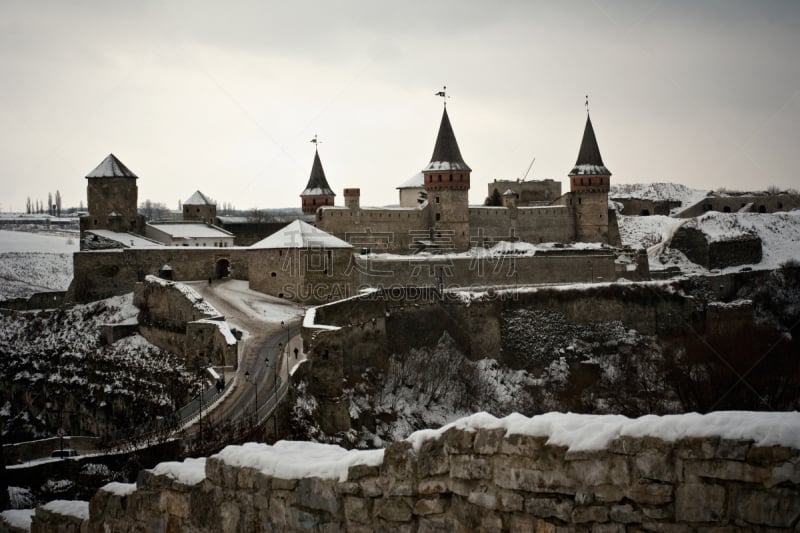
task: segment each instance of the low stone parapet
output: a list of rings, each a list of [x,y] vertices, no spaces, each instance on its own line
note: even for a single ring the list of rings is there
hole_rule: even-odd
[[[135,488],[104,487],[92,500],[88,531],[435,531],[795,531],[800,520],[800,413],[733,413],[632,418],[617,416],[551,414],[528,418],[515,414],[500,420],[482,412],[439,429],[421,431],[383,450],[348,451],[333,445],[281,442],[273,446],[253,443],[228,447],[203,463],[166,463],[142,474]]]

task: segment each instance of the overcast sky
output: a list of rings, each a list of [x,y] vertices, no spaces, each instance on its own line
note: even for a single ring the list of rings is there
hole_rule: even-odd
[[[0,199],[2,212],[24,210],[26,198],[42,199],[59,188],[65,207],[86,203],[86,175],[111,151],[139,176],[139,202],[149,199],[175,207],[198,189],[220,203],[230,202],[238,208],[297,207],[313,161],[313,135],[321,138],[320,155],[329,182],[341,205],[343,187],[360,187],[364,206],[397,203],[396,187],[430,162],[443,102],[433,94],[448,85],[448,110],[463,156],[473,170],[470,202],[481,203],[492,178],[520,178],[535,157],[528,179],[554,178],[563,182],[576,159],[586,115],[583,98],[589,93],[591,115],[604,161],[613,174],[612,183],[671,181],[697,188],[762,189],[770,185],[800,188],[797,168],[800,109],[800,2],[670,1],[453,1],[217,2],[3,1],[0,5],[0,174],[5,191]]]

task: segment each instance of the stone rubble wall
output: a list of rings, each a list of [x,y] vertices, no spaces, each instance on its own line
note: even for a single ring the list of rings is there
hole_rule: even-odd
[[[189,366],[203,366],[209,361],[216,366],[228,366],[233,368],[237,366],[238,343],[225,335],[221,329],[229,329],[227,324],[218,325],[212,322],[223,320],[216,309],[206,303],[199,297],[194,300],[174,282],[147,281],[135,283],[134,292],[134,303],[140,310],[138,318],[140,334],[153,344],[163,349],[183,356]]]
[[[573,452],[562,446],[547,445],[547,438],[505,433],[505,429],[479,429],[475,431],[450,428],[438,438],[425,439],[417,452],[408,441],[394,443],[386,449],[382,466],[350,466],[346,480],[313,478],[280,479],[251,468],[227,465],[217,456],[206,460],[206,479],[192,486],[146,471],[139,478],[137,490],[124,497],[102,490],[91,500],[88,532],[178,531],[215,532],[296,531],[484,531],[591,532],[687,531],[720,532],[745,531],[797,531],[800,515],[800,450],[779,446],[758,446],[747,440],[729,440],[716,437],[690,438],[670,442],[651,437],[617,437],[603,450]]]

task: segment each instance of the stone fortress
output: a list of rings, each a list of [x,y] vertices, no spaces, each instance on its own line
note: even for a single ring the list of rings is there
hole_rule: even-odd
[[[145,221],[137,210],[137,176],[112,154],[87,176],[88,214],[81,218],[81,251],[74,255],[74,279],[67,298],[86,301],[128,292],[148,275],[165,275],[176,281],[229,277],[247,280],[255,290],[306,303],[318,303],[350,296],[362,288],[416,285],[440,287],[491,286],[648,278],[646,254],[621,248],[615,213],[608,207],[610,172],[603,162],[589,114],[576,163],[570,173],[570,192],[561,195],[560,184],[553,181],[496,181],[488,187],[502,187],[502,206],[469,205],[468,200],[472,171],[463,158],[445,106],[431,161],[410,185],[400,186],[400,207],[361,207],[359,189],[344,188],[345,206],[334,206],[335,194],[326,177],[316,149],[308,184],[301,194],[303,214],[284,216],[279,223],[255,225],[218,218],[215,202],[198,190],[183,204],[182,222]]]
[[[348,188],[344,190],[345,206],[333,206],[333,197],[316,154],[308,191],[313,186],[320,191],[316,201],[316,226],[356,246],[379,252],[406,254],[421,250],[464,252],[475,246],[490,248],[499,242],[556,243],[601,243],[616,247],[621,246],[615,213],[607,207],[611,173],[603,162],[589,114],[576,163],[570,173],[570,191],[562,196],[559,183],[552,180],[522,182],[518,181],[496,181],[488,187],[502,187],[502,206],[469,206],[468,199],[472,171],[463,158],[445,106],[430,163],[412,181],[400,187],[400,206],[379,208],[360,206],[360,189]],[[304,209],[310,197],[304,195]]]

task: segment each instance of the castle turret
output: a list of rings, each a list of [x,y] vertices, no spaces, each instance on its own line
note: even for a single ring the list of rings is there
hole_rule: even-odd
[[[200,221],[209,224],[216,224],[216,202],[198,190],[182,204],[183,210],[183,220]]]
[[[572,192],[587,191],[609,193],[611,172],[605,167],[599,149],[590,117],[587,112],[587,120],[577,160],[569,175]]]
[[[436,242],[444,246],[449,242],[456,251],[463,251],[469,249],[468,193],[470,186],[471,168],[464,162],[445,106],[436,142],[430,163],[423,169],[423,184],[432,208],[434,235]]]
[[[609,220],[608,197],[611,173],[604,164],[599,149],[590,117],[587,111],[587,118],[584,132],[577,160],[569,174],[570,180],[571,200],[575,215],[576,240],[582,242],[609,242]]]
[[[103,229],[118,232],[126,232],[143,233],[144,222],[137,209],[138,197],[137,176],[129,169],[113,154],[109,154],[96,168],[86,175],[87,183],[88,215],[81,219],[81,230]]]
[[[327,182],[317,149],[315,149],[315,155],[308,184],[301,194],[302,208],[304,214],[314,214],[319,206],[333,206],[335,194],[330,187]]]

